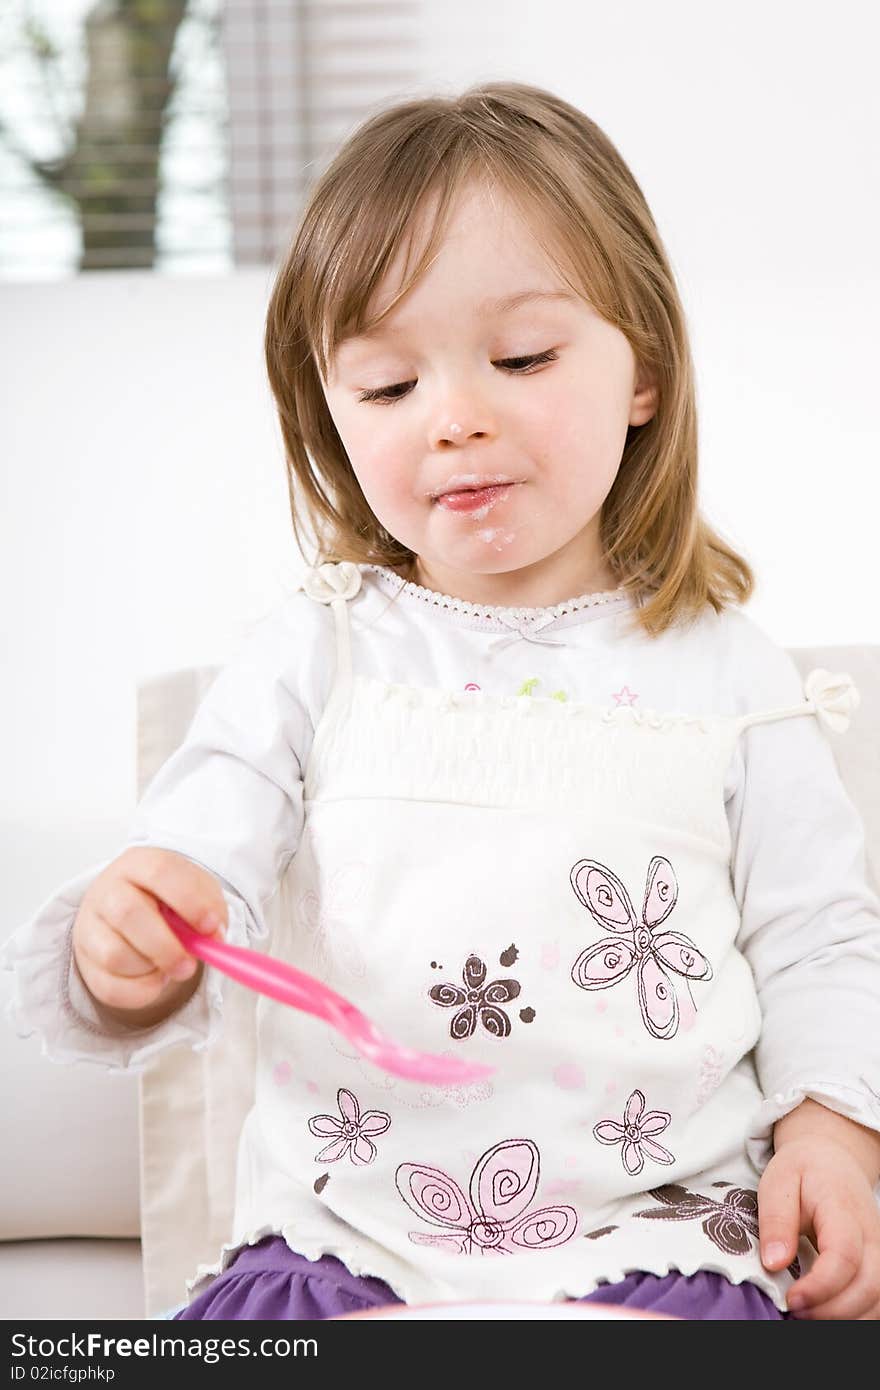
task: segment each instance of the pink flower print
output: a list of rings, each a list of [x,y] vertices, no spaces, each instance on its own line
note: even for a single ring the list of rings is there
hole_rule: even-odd
[[[366,969],[366,959],[359,940],[357,928],[349,920],[364,892],[369,873],[368,866],[362,862],[353,861],[340,867],[330,878],[326,892],[321,895],[309,890],[300,898],[300,908],[306,929],[313,937],[314,971],[325,983],[338,971],[357,978],[363,977]]]
[[[436,1005],[457,1010],[450,1024],[450,1034],[455,1040],[472,1037],[479,1019],[485,1031],[496,1037],[507,1037],[511,1030],[510,1017],[498,1006],[519,997],[521,985],[513,979],[504,979],[485,984],[487,967],[480,958],[473,954],[468,957],[462,972],[464,989],[451,983],[444,983],[431,988],[428,995]]]
[[[441,1228],[441,1232],[409,1232],[412,1243],[442,1248],[461,1254],[504,1254],[555,1247],[572,1238],[577,1227],[578,1215],[570,1206],[548,1206],[529,1213],[539,1182],[540,1162],[537,1146],[528,1139],[513,1139],[497,1144],[479,1159],[471,1174],[468,1197],[454,1180],[440,1170],[412,1162],[399,1165],[395,1181],[405,1203],[418,1216]]]
[[[598,861],[587,859],[575,863],[570,876],[574,893],[600,925],[616,933],[586,948],[575,961],[571,972],[574,982],[585,990],[601,990],[616,986],[635,968],[639,1004],[644,1025],[654,1037],[665,1039],[675,1035],[679,1025],[679,1004],[671,973],[693,981],[713,978],[710,963],[689,938],[676,931],[654,932],[674,908],[678,895],[677,879],[669,859],[654,855],[649,864],[641,921],[636,915],[626,888],[619,878]]]
[[[593,1133],[598,1142],[608,1145],[622,1144],[621,1158],[626,1172],[631,1176],[639,1175],[644,1167],[644,1153],[655,1162],[669,1165],[675,1161],[674,1156],[650,1137],[663,1132],[668,1127],[671,1117],[668,1112],[654,1111],[644,1113],[645,1095],[637,1089],[630,1094],[624,1113],[622,1125],[610,1120],[605,1120],[594,1126]]]
[[[361,1115],[357,1098],[349,1091],[341,1087],[336,1096],[341,1119],[324,1114],[311,1117],[308,1122],[309,1130],[316,1136],[334,1135],[333,1140],[315,1156],[315,1162],[335,1162],[347,1154],[354,1165],[367,1165],[375,1159],[377,1151],[369,1136],[383,1134],[389,1127],[391,1122],[389,1114],[376,1110],[370,1110]]]

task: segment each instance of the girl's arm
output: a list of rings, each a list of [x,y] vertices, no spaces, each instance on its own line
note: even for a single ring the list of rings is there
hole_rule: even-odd
[[[315,623],[329,620],[327,610],[299,593],[284,601],[243,643],[237,655],[220,672],[200,704],[184,740],[151,781],[135,811],[126,846],[151,845],[177,851],[219,878],[228,912],[227,942],[244,947],[269,936],[265,911],[299,842],[303,821],[301,768],[310,748],[314,710],[320,710],[328,647],[332,653],[332,634],[315,633]],[[208,1047],[221,1026],[223,976],[202,966],[161,1009],[145,1011],[143,1018],[118,1018],[94,1000],[79,975],[71,947],[72,927],[82,898],[104,863],[63,884],[0,948],[0,963],[16,975],[8,1016],[19,1035],[41,1034],[44,1054],[57,1061],[91,1061],[115,1068],[140,1069],[156,1051],[185,1042]]]
[[[729,774],[726,805],[732,840],[731,879],[741,919],[737,943],[752,968],[762,1012],[762,1030],[753,1054],[764,1099],[748,1147],[760,1172],[773,1152],[774,1126],[808,1099],[867,1130],[880,1132],[880,900],[867,874],[865,827],[842,782],[829,739],[852,734],[829,735],[813,714],[753,725],[743,732]],[[792,659],[751,621],[743,622],[735,666],[742,674],[747,708],[771,708],[803,702],[803,680]],[[789,1133],[814,1111],[812,1105],[789,1127]]]
[[[762,1029],[753,1053],[764,1098],[747,1143],[760,1175],[757,1198],[762,1261],[769,1270],[783,1271],[795,1256],[800,1233],[808,1236],[819,1256],[788,1288],[788,1307],[799,1316],[823,1319],[876,1319],[880,1314],[880,1214],[874,1189],[880,1167],[880,1035],[876,1023],[880,1001],[880,902],[868,878],[864,824],[842,783],[827,734],[814,715],[753,725],[744,732],[733,767],[727,808],[732,838],[731,878],[742,918],[737,943],[752,967],[762,1011]],[[803,681],[791,658],[751,625],[747,634],[753,660],[740,663],[749,680],[747,708],[796,704],[803,699]]]

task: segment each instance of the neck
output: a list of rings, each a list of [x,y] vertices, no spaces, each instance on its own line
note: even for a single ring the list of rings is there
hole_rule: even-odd
[[[408,581],[469,603],[494,607],[535,608],[551,607],[573,597],[612,590],[618,587],[618,579],[604,562],[559,573],[548,573],[539,566],[530,566],[508,573],[474,575],[428,565],[417,556],[406,566],[399,566],[396,571]]]

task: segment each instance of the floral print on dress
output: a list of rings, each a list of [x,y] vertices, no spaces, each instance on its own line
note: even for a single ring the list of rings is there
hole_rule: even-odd
[[[373,1162],[377,1153],[376,1147],[368,1136],[378,1136],[389,1128],[391,1121],[387,1113],[376,1110],[370,1110],[361,1115],[357,1098],[345,1088],[339,1088],[337,1095],[337,1102],[341,1119],[325,1114],[314,1116],[308,1120],[309,1131],[319,1137],[333,1136],[332,1141],[315,1156],[315,1162],[334,1162],[348,1155],[353,1164],[363,1166]]]
[[[305,891],[300,900],[300,907],[306,930],[313,937],[314,971],[325,983],[338,972],[361,979],[366,973],[366,959],[358,937],[358,929],[351,923],[370,878],[368,864],[352,860],[335,871],[330,878],[327,890],[321,897],[312,890]]]
[[[645,1097],[641,1090],[635,1089],[628,1099],[621,1124],[611,1120],[605,1120],[596,1125],[593,1130],[594,1137],[604,1145],[622,1144],[621,1159],[625,1170],[632,1177],[642,1172],[646,1155],[655,1163],[670,1164],[675,1161],[673,1154],[658,1144],[652,1136],[662,1133],[669,1125],[671,1118],[669,1113],[657,1110],[644,1113]]]
[[[729,1255],[744,1255],[750,1253],[759,1235],[757,1194],[755,1190],[731,1186],[721,1202],[694,1192],[678,1184],[669,1184],[650,1190],[649,1195],[662,1202],[662,1206],[634,1212],[634,1217],[677,1221],[701,1219],[703,1231],[718,1249]],[[800,1275],[800,1261],[796,1258],[787,1268],[795,1279]],[[725,1183],[717,1183],[712,1186],[729,1186]]]
[[[462,971],[464,988],[451,983],[438,984],[430,989],[429,996],[434,1003],[442,1007],[457,1009],[450,1023],[450,1036],[456,1040],[472,1037],[479,1021],[486,1032],[496,1037],[507,1037],[512,1029],[509,1017],[499,1006],[510,1002],[519,996],[521,986],[515,979],[502,979],[486,984],[487,966],[477,955],[470,954]]]
[[[644,1025],[653,1036],[664,1040],[675,1035],[679,1024],[679,1003],[670,971],[689,980],[710,980],[713,974],[709,961],[688,937],[675,931],[653,934],[674,908],[679,893],[676,877],[669,859],[655,855],[649,863],[641,921],[637,918],[629,894],[620,879],[597,860],[583,859],[574,865],[570,877],[574,893],[600,925],[618,934],[587,947],[578,957],[571,971],[574,982],[585,990],[607,989],[618,984],[635,968],[639,1003]]]
[[[543,1207],[536,1211],[528,1211],[536,1195],[540,1172],[539,1151],[530,1139],[513,1139],[501,1142],[482,1155],[472,1171],[468,1197],[453,1179],[439,1169],[413,1163],[401,1163],[396,1172],[396,1185],[405,1203],[416,1215],[442,1229],[438,1232],[411,1231],[408,1238],[415,1244],[437,1247],[461,1254],[505,1254],[555,1247],[574,1237],[578,1219],[575,1209],[564,1205]]]
[[[707,1045],[704,1049],[701,1060],[696,1097],[696,1107],[701,1107],[721,1084],[724,1074],[723,1068],[724,1054],[712,1045]]]

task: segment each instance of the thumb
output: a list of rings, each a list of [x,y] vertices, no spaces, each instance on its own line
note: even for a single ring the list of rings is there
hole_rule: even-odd
[[[776,1270],[788,1265],[796,1257],[801,1226],[801,1213],[800,1170],[794,1166],[780,1161],[781,1156],[777,1154],[771,1160],[759,1183],[758,1194],[760,1245],[762,1262],[766,1268]]]

